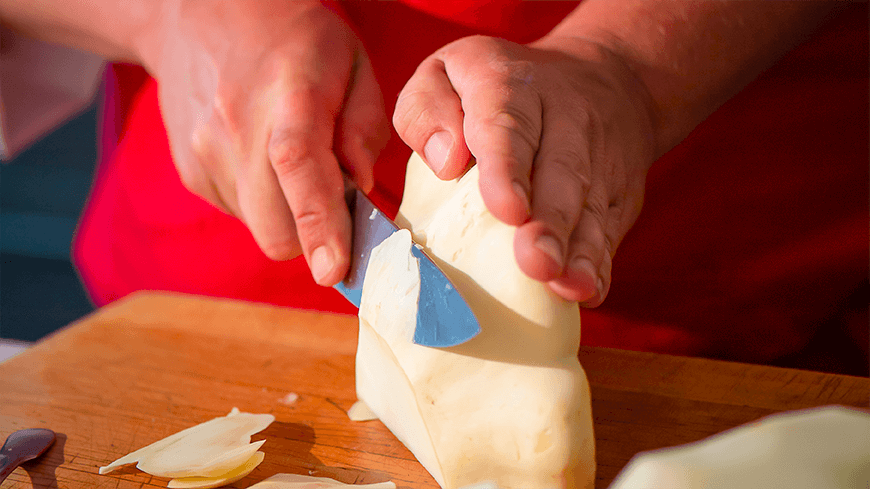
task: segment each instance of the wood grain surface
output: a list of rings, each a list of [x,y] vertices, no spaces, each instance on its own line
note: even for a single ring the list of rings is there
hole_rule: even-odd
[[[276,422],[252,439],[265,439],[265,460],[250,476],[228,487],[244,488],[273,474],[284,472],[328,476],[351,484],[392,480],[404,488],[435,488],[439,487],[406,448],[378,421],[350,422],[345,413],[355,400],[353,375],[357,328],[355,317],[330,315],[238,302],[160,293],[137,293],[63,329],[20,355],[0,364],[0,437],[19,429],[41,426],[58,432],[58,441],[45,456],[14,471],[1,488],[164,488],[168,479],[152,477],[131,467],[100,477],[96,469],[125,454],[192,425],[226,414],[235,406],[246,412],[275,414]],[[598,461],[597,486],[604,489],[635,453],[693,441],[779,411],[834,404],[867,408],[870,401],[870,379],[744,364],[584,347],[578,354],[590,379]],[[294,403],[284,401],[290,393],[299,395]]]

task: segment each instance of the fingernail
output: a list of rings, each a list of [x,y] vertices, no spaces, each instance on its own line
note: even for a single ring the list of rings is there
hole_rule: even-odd
[[[603,281],[599,277],[596,282],[597,294],[598,297],[603,298],[605,293],[605,289]]]
[[[589,277],[591,283],[593,281],[597,278],[597,273],[595,268],[589,259],[585,258],[575,258],[571,263],[571,267],[573,271],[581,273]]]
[[[576,258],[570,263],[571,272],[575,277],[579,275],[583,276],[587,280],[583,280],[582,283],[588,283],[590,287],[583,291],[583,297],[576,299],[580,302],[587,301],[595,296],[602,286],[601,280],[597,276],[597,272],[591,261],[585,258]]]
[[[518,182],[514,182],[513,187],[516,194],[521,200],[522,204],[523,203],[526,215],[529,215],[531,211],[530,206],[530,200],[528,195],[524,187]]]
[[[437,174],[444,168],[450,150],[453,144],[453,139],[450,133],[446,131],[441,131],[432,135],[426,143],[424,147],[424,156],[431,169]]]
[[[332,251],[326,246],[320,246],[311,253],[311,259],[310,268],[315,282],[320,283],[331,271],[334,265],[334,260]]]
[[[545,234],[538,237],[534,245],[540,250],[552,258],[561,269],[563,262],[563,256],[560,245],[557,240],[553,237]]]

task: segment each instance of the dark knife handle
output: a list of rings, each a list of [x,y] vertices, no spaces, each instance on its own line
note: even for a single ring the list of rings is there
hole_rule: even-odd
[[[53,431],[46,429],[33,428],[16,431],[10,434],[0,449],[0,482],[4,481],[12,471],[22,463],[36,458],[40,456],[54,443],[56,436]]]
[[[5,455],[0,454],[0,483],[2,483],[8,476],[17,466],[10,458]]]

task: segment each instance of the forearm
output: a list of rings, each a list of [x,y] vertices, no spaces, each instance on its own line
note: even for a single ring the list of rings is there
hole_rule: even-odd
[[[4,26],[31,37],[96,53],[112,60],[139,62],[138,42],[158,17],[162,1],[153,0],[31,0],[24,2],[17,0],[0,0],[0,20]]]
[[[695,126],[789,50],[804,39],[836,9],[837,2],[793,1],[761,1],[586,0],[544,39],[543,43],[558,44],[560,38],[579,38],[591,41],[618,55],[623,60],[649,93],[656,134],[657,155],[661,155],[684,139]]]

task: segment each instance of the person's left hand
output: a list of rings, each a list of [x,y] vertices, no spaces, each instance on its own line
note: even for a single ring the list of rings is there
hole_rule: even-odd
[[[403,140],[422,157],[442,180],[461,176],[473,155],[479,168],[482,198],[496,218],[518,227],[514,243],[515,256],[523,273],[545,283],[560,296],[592,308],[602,303],[609,289],[612,257],[622,239],[637,218],[642,204],[646,173],[657,152],[654,131],[655,110],[647,91],[620,57],[600,45],[574,38],[546,38],[527,46],[480,35],[459,40],[441,49],[422,62],[399,96],[393,122]]]

